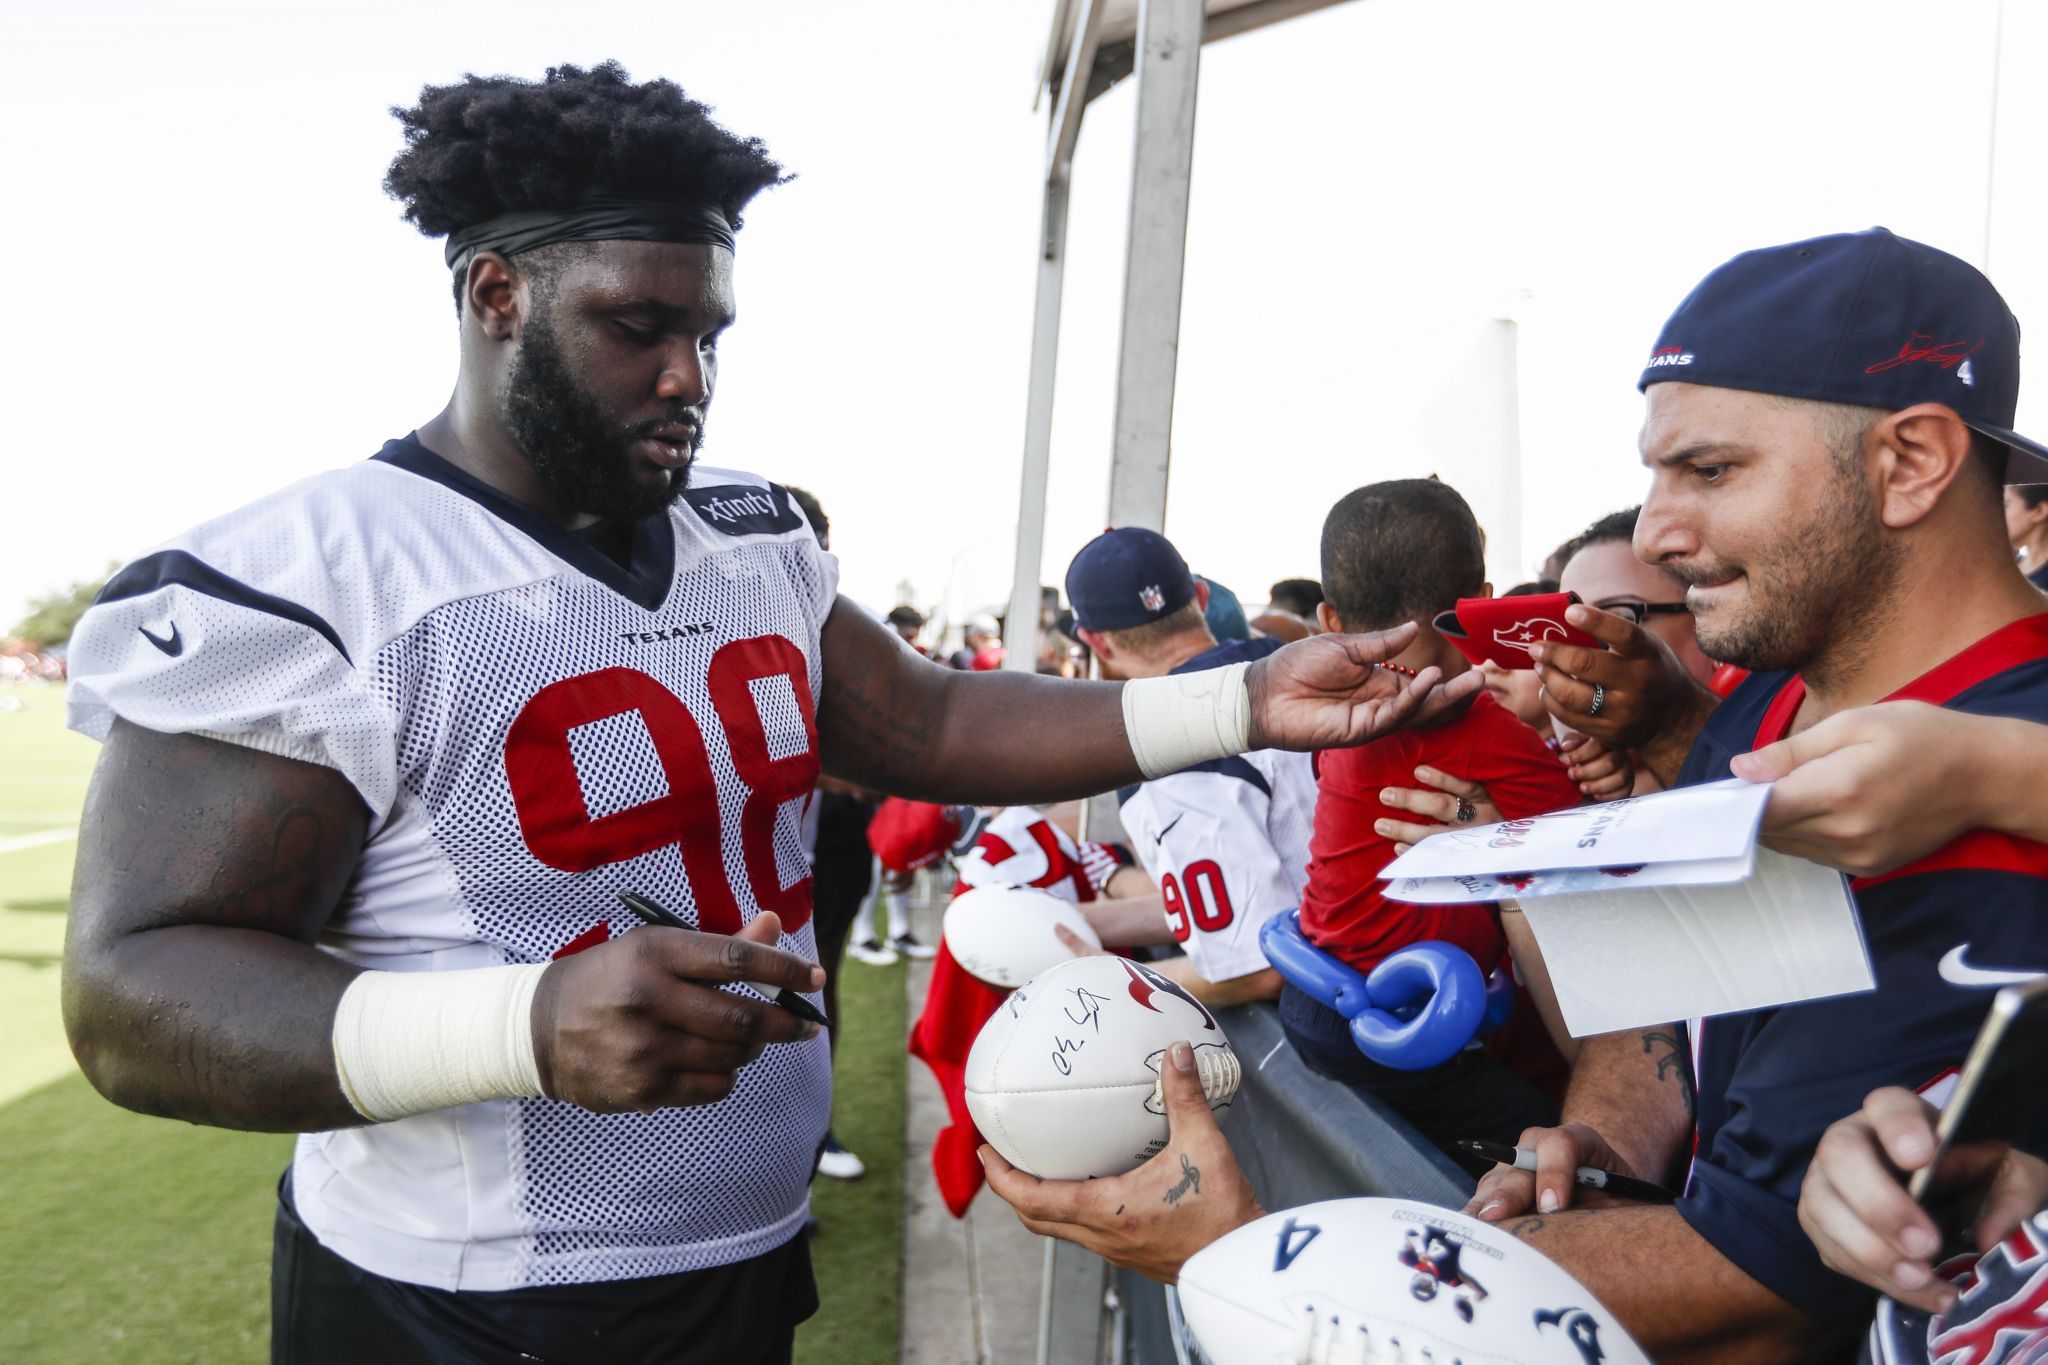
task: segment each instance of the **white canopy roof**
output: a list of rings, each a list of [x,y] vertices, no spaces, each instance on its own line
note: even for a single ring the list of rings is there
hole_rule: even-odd
[[[1336,4],[1343,0],[1206,0],[1205,44]],[[1088,92],[1089,99],[1130,73],[1138,21],[1139,0],[1099,0],[1105,7],[1101,24],[1098,54]],[[1039,88],[1056,92],[1065,81],[1065,66],[1082,5],[1081,0],[1057,0],[1042,67]]]

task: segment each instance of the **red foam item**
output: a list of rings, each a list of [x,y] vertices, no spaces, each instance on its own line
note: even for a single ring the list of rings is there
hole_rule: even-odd
[[[1597,649],[1605,648],[1597,638],[1565,622],[1565,608],[1580,601],[1576,594],[1563,592],[1502,598],[1461,598],[1453,611],[1438,614],[1432,625],[1474,663],[1490,662],[1507,669],[1529,669],[1535,666],[1528,647],[1537,643],[1566,643]]]

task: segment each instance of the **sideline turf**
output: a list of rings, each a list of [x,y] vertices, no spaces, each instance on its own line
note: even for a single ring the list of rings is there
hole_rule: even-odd
[[[289,1137],[234,1133],[136,1116],[104,1103],[72,1068],[57,1013],[57,968],[74,846],[66,841],[0,855],[0,1361],[33,1365],[49,1362],[259,1362],[267,1359],[269,1241],[275,1182],[290,1153]],[[824,1230],[812,1247],[824,1307],[798,1334],[799,1365],[888,1365],[899,1357],[906,1015],[904,969],[848,964],[839,994],[845,1029],[836,1076],[835,1129],[869,1166],[860,1182],[817,1181],[814,1204]],[[0,715],[0,839],[74,825],[97,746],[62,729],[62,688],[0,688],[29,706]]]
[[[813,1211],[822,1227],[811,1248],[822,1300],[819,1313],[798,1329],[796,1365],[894,1365],[899,1357],[903,1253],[902,1242],[907,1016],[905,965],[877,968],[844,960],[837,995],[844,1032],[835,1068],[834,1129],[840,1141],[863,1159],[868,1173],[859,1181],[845,1182],[818,1177],[813,1186]]]

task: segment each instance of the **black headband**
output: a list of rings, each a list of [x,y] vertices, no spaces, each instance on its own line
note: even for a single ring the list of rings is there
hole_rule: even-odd
[[[448,234],[444,256],[451,269],[464,269],[477,250],[491,250],[510,256],[547,245],[569,241],[630,240],[721,246],[731,251],[735,244],[733,231],[720,207],[698,203],[655,202],[593,197],[575,208],[526,210],[506,213]]]

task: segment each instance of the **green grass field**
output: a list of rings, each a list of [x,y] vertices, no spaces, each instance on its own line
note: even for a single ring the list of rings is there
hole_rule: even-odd
[[[62,730],[62,692],[58,688],[0,687],[0,696],[23,699],[23,709],[0,711],[0,1362],[254,1362],[267,1359],[269,1242],[275,1183],[290,1151],[290,1138],[207,1129],[129,1114],[102,1101],[73,1067],[61,1033],[57,986],[73,844],[40,836],[75,827],[96,745]],[[905,1006],[903,969],[853,968],[839,987],[846,1028],[838,1060],[834,1126],[843,1142],[864,1157],[870,1173],[859,1182],[818,1181],[813,1202],[822,1232],[812,1248],[824,1307],[799,1333],[797,1359],[807,1365],[879,1365],[897,1360],[900,1312]]]

